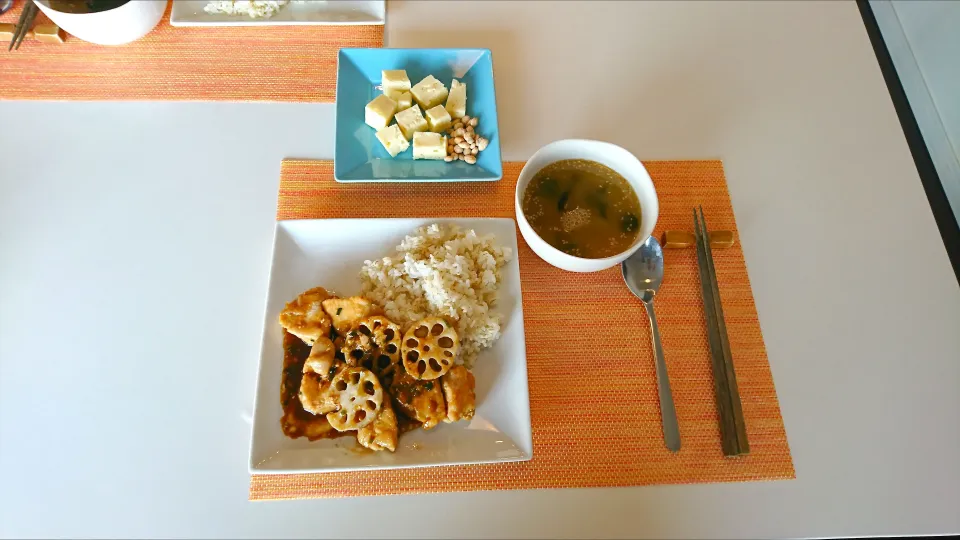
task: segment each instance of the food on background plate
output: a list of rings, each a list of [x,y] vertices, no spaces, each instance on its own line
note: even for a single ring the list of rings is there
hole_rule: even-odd
[[[466,115],[467,85],[453,78],[449,91],[434,75],[429,75],[411,87],[406,70],[382,70],[381,85],[382,93],[365,106],[365,123],[377,130],[376,137],[387,152],[394,158],[410,147],[402,142],[390,122],[395,119],[395,124],[405,141],[413,141],[413,158],[442,160],[449,162],[461,160],[469,164],[475,164],[479,153],[486,149],[490,141],[478,134],[479,119]],[[444,135],[442,145],[436,146],[436,138],[423,138],[418,146],[416,134],[428,131]]]
[[[586,258],[606,258],[625,251],[636,241],[640,227],[641,211],[639,199],[627,180],[614,170],[597,162],[581,159],[572,159],[551,163],[536,173],[527,186],[522,197],[521,210],[534,231],[551,246],[572,256]]]
[[[290,0],[272,0],[268,1],[256,0],[220,0],[208,2],[204,8],[204,11],[209,14],[245,15],[251,18],[270,18],[288,4]]]
[[[472,364],[480,348],[491,345],[500,336],[500,315],[494,312],[501,269],[511,255],[510,250],[495,245],[493,236],[478,237],[475,231],[437,224],[420,228],[397,247],[402,254],[397,264],[389,256],[375,263],[367,260],[361,271],[363,295],[339,298],[320,286],[307,290],[288,303],[278,318],[284,332],[284,360],[281,380],[282,430],[288,437],[314,440],[354,435],[360,445],[375,451],[396,451],[400,434],[415,428],[432,429],[440,424],[472,419],[476,409],[475,378],[464,363]]]

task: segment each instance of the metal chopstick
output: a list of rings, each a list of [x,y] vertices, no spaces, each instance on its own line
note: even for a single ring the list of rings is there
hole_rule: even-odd
[[[728,456],[740,455],[749,453],[749,448],[737,382],[730,349],[712,252],[708,239],[709,233],[702,207],[694,210],[695,232],[697,243],[698,264],[704,301],[715,381],[715,386],[724,454]]]

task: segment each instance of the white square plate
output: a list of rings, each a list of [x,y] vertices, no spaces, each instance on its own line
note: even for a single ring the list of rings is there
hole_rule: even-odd
[[[174,26],[231,26],[306,25],[383,25],[385,20],[385,0],[294,0],[284,6],[272,17],[255,19],[245,15],[210,14],[204,11],[204,7],[209,3],[205,0],[174,0],[169,23]]]
[[[331,219],[281,221],[277,223],[272,268],[270,275],[250,452],[250,473],[266,474],[400,468],[530,460],[533,454],[516,229],[513,219]],[[322,286],[343,295],[359,294],[360,288],[359,271],[365,260],[377,259],[394,253],[398,244],[418,227],[439,222],[450,222],[476,231],[479,235],[494,234],[499,244],[512,250],[512,257],[502,270],[502,282],[496,309],[504,315],[502,336],[491,348],[481,352],[472,371],[476,378],[477,410],[471,422],[443,423],[430,431],[417,430],[400,435],[397,452],[358,452],[359,445],[353,437],[308,442],[305,438],[290,439],[281,432],[280,383],[283,359],[282,330],[276,320],[285,304],[307,289]]]

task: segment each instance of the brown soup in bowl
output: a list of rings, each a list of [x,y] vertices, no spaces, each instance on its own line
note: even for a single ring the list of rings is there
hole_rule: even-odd
[[[551,163],[536,173],[525,189],[521,204],[523,214],[538,236],[555,248],[574,257],[599,259],[613,256],[625,251],[636,241],[640,226],[641,210],[638,197],[626,179],[611,168],[593,161],[581,159],[570,159]]]

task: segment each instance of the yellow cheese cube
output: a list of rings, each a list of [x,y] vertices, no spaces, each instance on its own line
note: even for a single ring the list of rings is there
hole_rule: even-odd
[[[412,95],[408,91],[406,92],[394,90],[385,90],[384,94],[397,103],[397,110],[400,111],[411,107],[413,103]]]
[[[396,124],[377,130],[376,136],[388,153],[393,157],[409,148],[409,143]]]
[[[449,94],[446,103],[445,108],[453,119],[457,119],[466,115],[466,84],[454,79],[452,82]]]
[[[448,94],[448,90],[441,82],[431,75],[428,76],[412,87],[410,91],[415,101],[425,110],[429,109],[444,102]]]
[[[385,128],[393,118],[397,110],[397,103],[385,95],[379,95],[366,105],[365,110],[365,123],[375,129],[379,130]]]
[[[443,106],[438,105],[426,111],[426,119],[428,123],[429,130],[433,132],[442,133],[451,127],[452,123],[451,117]]]
[[[422,159],[441,160],[446,157],[447,138],[438,133],[428,132],[416,132],[413,137],[413,155],[414,159]]]
[[[400,112],[395,115],[395,117],[399,128],[406,139],[409,140],[413,138],[414,133],[427,131],[428,125],[419,108],[415,105]]]
[[[388,90],[395,91],[409,91],[411,88],[411,84],[409,79],[405,70],[382,70],[382,80],[381,85],[385,94]]]

